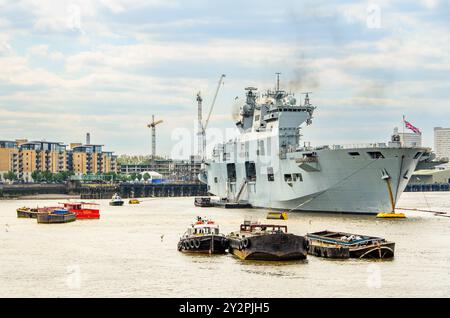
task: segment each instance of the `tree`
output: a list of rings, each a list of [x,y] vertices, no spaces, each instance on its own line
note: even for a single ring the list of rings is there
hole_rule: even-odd
[[[149,173],[146,172],[143,176],[144,181],[148,181],[150,178],[150,177]]]
[[[142,177],[142,174],[139,173],[137,176],[138,181],[141,181]]]
[[[16,174],[12,171],[9,171],[3,175],[4,179],[7,180],[13,181],[18,180],[18,178]]]
[[[42,180],[42,175],[40,171],[36,170],[31,173],[31,178],[32,178],[34,182],[41,182]]]
[[[45,171],[43,172],[42,173],[42,177],[43,181],[50,182],[54,181],[53,180],[53,174],[49,171]]]

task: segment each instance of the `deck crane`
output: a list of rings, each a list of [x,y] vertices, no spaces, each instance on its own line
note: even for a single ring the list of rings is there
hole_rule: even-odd
[[[154,160],[156,155],[156,125],[160,124],[164,121],[163,120],[159,120],[155,121],[155,117],[156,116],[152,115],[152,122],[147,125],[148,128],[151,128],[152,144],[152,149],[151,147],[152,153],[152,160]]]
[[[200,95],[200,91],[197,95],[198,109],[198,115],[199,135],[201,135],[201,152],[202,160],[205,161],[206,147],[206,130],[213,110],[219,90],[221,86],[223,83],[223,79],[225,78],[225,74],[222,74],[219,79],[219,81],[212,101],[206,121],[203,124],[202,119],[202,99]],[[200,143],[199,144],[199,153],[200,151]],[[200,141],[200,137],[199,140]]]

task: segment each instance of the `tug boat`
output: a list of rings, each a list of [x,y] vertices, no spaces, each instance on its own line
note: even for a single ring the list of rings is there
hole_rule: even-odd
[[[383,238],[364,235],[353,234],[349,233],[328,231],[323,231],[312,233],[308,233],[306,236],[309,246],[308,253],[311,255],[327,258],[339,258],[343,259],[348,258],[371,258],[382,259],[394,257],[395,243],[387,241]]]
[[[118,193],[115,193],[112,197],[111,201],[109,203],[110,206],[123,206],[124,202],[120,196],[119,197]]]
[[[38,211],[37,216],[37,223],[44,223],[48,224],[53,223],[66,223],[76,221],[76,215],[74,212],[70,212],[66,209],[58,208],[45,208],[40,211]]]
[[[21,207],[16,210],[17,212],[17,217],[20,218],[37,218],[38,209],[36,208]]]
[[[70,212],[71,212],[75,213],[77,219],[99,219],[100,217],[100,212],[98,208],[97,209],[98,204],[94,203],[82,202],[67,202],[63,203],[59,203]]]
[[[243,260],[262,260],[273,261],[296,260],[306,259],[307,255],[307,242],[304,237],[288,233],[287,226],[283,225],[277,225],[254,223],[250,221],[245,221],[241,224],[239,232],[233,232],[228,235],[229,243],[229,252]]]
[[[197,221],[191,225],[180,239],[178,243],[178,251],[188,253],[197,253],[220,254],[224,254],[228,246],[228,240],[224,235],[219,232],[219,226],[213,221],[204,219],[200,217],[197,217]]]

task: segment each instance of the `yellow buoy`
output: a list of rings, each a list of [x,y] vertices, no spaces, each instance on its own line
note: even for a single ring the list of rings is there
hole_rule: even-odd
[[[288,213],[286,212],[269,212],[267,215],[266,219],[276,219],[287,220],[288,218]]]
[[[392,213],[379,213],[377,214],[377,218],[406,218],[405,214],[403,213],[394,213],[390,212]]]
[[[138,204],[141,202],[139,200],[135,199],[130,199],[129,202],[129,204]]]

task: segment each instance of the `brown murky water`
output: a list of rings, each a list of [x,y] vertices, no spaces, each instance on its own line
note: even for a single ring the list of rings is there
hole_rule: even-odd
[[[101,219],[53,225],[37,224],[35,219],[17,219],[15,209],[22,206],[53,205],[59,200],[25,201],[0,201],[0,297],[390,297],[395,296],[418,297],[450,297],[450,218],[440,217],[425,213],[408,213],[408,218],[400,220],[377,219],[373,216],[340,215],[317,213],[290,213],[289,221],[280,221],[288,225],[289,231],[298,234],[327,229],[382,236],[396,242],[396,255],[393,260],[383,261],[353,260],[329,260],[309,256],[307,261],[278,263],[242,262],[231,255],[215,256],[190,256],[177,252],[177,240],[196,215],[211,217],[219,223],[223,234],[235,230],[247,215],[263,221],[268,210],[225,210],[217,208],[197,208],[193,206],[193,198],[160,198],[146,200],[139,205],[126,205],[122,207],[110,207],[107,200],[97,200],[101,205]],[[398,206],[450,210],[450,193],[405,193]]]

